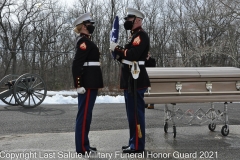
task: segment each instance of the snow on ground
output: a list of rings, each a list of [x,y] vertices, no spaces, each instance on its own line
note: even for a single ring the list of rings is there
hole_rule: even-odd
[[[42,103],[43,104],[77,104],[77,93],[76,91],[47,91],[47,95],[45,99]],[[122,96],[115,96],[117,97],[111,96],[98,96],[96,100],[96,103],[124,103],[124,97]],[[7,104],[3,103],[0,99],[0,105],[5,105]],[[75,96],[76,98],[74,98]]]

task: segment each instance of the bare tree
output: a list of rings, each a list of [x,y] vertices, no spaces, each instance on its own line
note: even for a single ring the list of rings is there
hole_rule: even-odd
[[[4,41],[4,47],[8,49],[8,51],[11,55],[10,62],[12,61],[12,73],[16,73],[17,66],[17,51],[19,47],[19,38],[26,27],[28,27],[31,23],[37,19],[41,12],[40,8],[46,4],[46,1],[34,0],[30,1],[24,0],[22,1],[9,1],[8,5],[6,1],[5,5],[1,9],[0,28],[1,34],[0,38]],[[40,21],[44,20],[44,16]],[[6,73],[8,69],[9,68],[7,68]]]
[[[111,53],[109,49],[110,33],[115,15],[119,16],[120,22],[120,30],[118,43],[123,46],[126,42],[130,33],[125,31],[123,27],[124,19],[126,12],[126,7],[130,7],[138,9],[144,12],[145,16],[143,23],[143,27],[150,37],[151,46],[150,51],[153,57],[156,58],[158,67],[192,66],[231,66],[240,67],[239,47],[240,43],[240,37],[239,0],[136,0],[76,0],[73,6],[66,7],[60,4],[59,1],[44,0],[22,0],[18,1],[8,0],[0,0],[0,76],[10,73],[14,73],[21,74],[27,72],[32,72],[40,74],[46,81],[49,89],[68,89],[73,87],[71,68],[72,62],[75,52],[75,37],[72,24],[75,19],[80,15],[87,12],[91,12],[96,26],[92,39],[99,48],[101,55],[101,66],[103,73],[105,88],[101,91],[118,91],[119,86],[120,64],[112,59]]]

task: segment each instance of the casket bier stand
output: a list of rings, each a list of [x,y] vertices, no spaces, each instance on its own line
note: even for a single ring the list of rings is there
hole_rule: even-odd
[[[177,111],[175,107],[177,103],[200,103],[211,102],[211,108],[207,112],[203,112],[203,109],[198,109],[195,113],[191,113],[193,118],[189,121],[190,124],[193,119],[197,117],[199,113],[209,119],[210,122],[208,127],[212,131],[214,131],[216,127],[216,120],[221,120],[223,116],[224,125],[222,128],[221,132],[223,136],[227,136],[229,134],[229,130],[227,108],[227,104],[233,102],[240,102],[240,69],[232,67],[183,67],[161,68],[155,67],[157,68],[146,68],[150,79],[151,84],[151,88],[145,94],[145,104],[165,104],[164,130],[166,134],[168,130],[168,121],[172,121],[173,127],[173,137],[176,138],[176,126],[174,120]],[[224,102],[224,112],[216,112],[213,103],[216,102]],[[172,110],[168,109],[168,104],[172,104]]]

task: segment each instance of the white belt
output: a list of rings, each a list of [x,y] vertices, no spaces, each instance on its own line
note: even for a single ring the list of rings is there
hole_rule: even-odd
[[[122,63],[130,65],[134,64],[133,63],[132,61],[127,61],[129,60],[122,59]],[[139,66],[140,65],[144,65],[145,63],[145,61],[138,61]]]
[[[100,62],[85,62],[83,66],[100,66]]]

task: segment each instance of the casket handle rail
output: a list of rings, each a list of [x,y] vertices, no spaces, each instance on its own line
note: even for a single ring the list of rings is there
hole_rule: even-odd
[[[181,82],[177,82],[176,85],[176,90],[177,90],[179,94],[181,94],[182,86]]]
[[[207,83],[206,81],[206,88],[211,94],[212,92],[212,84],[209,80]]]
[[[178,92],[164,92],[156,93],[152,92],[150,93],[151,88],[149,87],[146,93],[146,95],[150,96],[150,95],[154,96],[155,95],[177,95],[175,94],[184,95],[191,94],[193,95],[198,94],[202,95],[200,94],[208,94],[206,93],[211,94],[240,94],[240,81],[236,81],[236,87],[237,91],[218,91],[212,92],[212,90],[213,86],[211,81],[207,81],[206,84],[206,90],[207,88],[208,92],[181,92],[182,88],[183,87],[181,82],[176,82],[175,86],[177,91]]]
[[[225,91],[211,92],[211,94],[208,90],[207,92],[180,92],[181,95],[190,95],[188,94],[193,95],[197,95],[212,94],[223,94],[221,95],[230,94],[238,94],[236,95],[240,94],[240,91]],[[149,94],[145,93],[146,96],[152,95],[150,96],[161,95],[176,95],[178,94],[179,96],[179,92],[156,92],[158,93],[153,92]]]
[[[240,81],[237,81],[236,84],[236,88],[239,92],[240,90]]]

